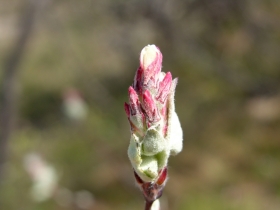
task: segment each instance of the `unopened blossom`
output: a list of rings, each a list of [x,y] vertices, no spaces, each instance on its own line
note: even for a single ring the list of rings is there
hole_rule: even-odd
[[[66,117],[72,122],[81,122],[85,120],[87,116],[88,112],[88,107],[80,92],[77,89],[73,88],[69,88],[64,92],[63,97],[63,111]]]
[[[58,176],[57,172],[53,166],[45,162],[45,161],[39,154],[35,153],[31,153],[26,156],[24,160],[24,166],[31,178],[33,182],[33,184],[31,190],[31,196],[35,202],[41,202],[45,201],[49,199],[53,196],[58,185]]]
[[[154,200],[159,197],[167,178],[167,166],[169,155],[175,155],[182,150],[182,131],[178,117],[175,111],[174,99],[175,89],[177,82],[177,78],[172,80],[172,76],[170,72],[165,73],[161,71],[162,65],[162,55],[158,47],[154,45],[148,45],[141,51],[140,58],[140,66],[137,71],[132,86],[128,88],[129,103],[125,103],[125,109],[131,128],[131,136],[128,151],[128,155],[134,170],[137,182],[142,190],[145,197]]]

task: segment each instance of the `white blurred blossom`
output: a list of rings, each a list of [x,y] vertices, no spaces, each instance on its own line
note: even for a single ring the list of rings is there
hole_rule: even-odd
[[[33,201],[41,202],[47,200],[52,197],[57,187],[58,181],[58,176],[56,171],[54,167],[44,161],[42,157],[39,154],[35,153],[31,153],[26,156],[24,160],[24,165],[26,170],[30,176],[32,180],[31,197],[35,200]]]

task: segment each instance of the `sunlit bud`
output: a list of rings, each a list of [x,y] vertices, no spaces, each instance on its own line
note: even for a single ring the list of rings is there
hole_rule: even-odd
[[[131,115],[135,115],[138,111],[139,107],[139,101],[138,96],[135,90],[130,86],[129,89],[129,93],[130,109],[130,113]]]
[[[150,122],[153,122],[159,120],[159,117],[157,111],[158,111],[154,100],[152,97],[152,96],[149,91],[150,90],[146,90],[143,95],[143,104],[142,104],[146,114],[147,114],[147,116]]]
[[[179,153],[182,149],[182,139],[183,141],[182,131],[178,116],[175,111],[174,96],[177,83],[177,78],[172,80],[172,76],[170,72],[165,73],[161,72],[162,62],[162,55],[158,47],[154,45],[148,45],[141,51],[140,58],[140,66],[137,71],[134,78],[133,87],[129,87],[129,103],[125,103],[124,108],[130,124],[131,132],[130,142],[128,150],[128,156],[134,170],[134,174],[138,185],[141,189],[146,200],[150,202],[158,199],[161,195],[165,184],[167,180],[167,165],[169,156]]]
[[[154,45],[148,45],[141,51],[140,58],[140,66],[143,70],[143,84],[145,89],[145,86],[150,85],[155,87],[159,76],[160,70],[161,72],[162,55],[159,49]]]
[[[159,53],[160,54],[161,54],[158,48],[154,45],[149,45],[145,47],[144,47],[141,52],[140,57],[140,65],[144,70],[148,69],[148,68],[150,65],[155,63],[155,59],[157,59]]]
[[[157,96],[156,95],[157,100],[158,100],[162,103],[164,103],[167,97],[170,92],[170,90],[172,83],[172,76],[170,72],[167,72],[165,75],[165,76],[161,82],[160,82],[159,86],[159,90]]]

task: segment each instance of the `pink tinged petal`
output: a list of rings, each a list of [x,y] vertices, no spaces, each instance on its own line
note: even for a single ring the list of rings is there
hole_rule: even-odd
[[[159,48],[154,45],[148,45],[148,46],[144,48],[141,52],[140,57],[140,65],[144,72],[143,80],[143,84],[144,86],[151,85],[148,83],[153,83],[154,88],[157,82],[159,72],[160,74],[161,69],[162,59],[162,55],[159,49]]]
[[[139,99],[137,94],[135,90],[130,86],[128,92],[129,90],[129,95],[130,109],[130,113],[132,116],[135,115],[140,112],[139,107]]]
[[[153,86],[155,86],[157,82],[159,75],[159,74],[161,71],[162,58],[161,53],[159,55],[158,53],[154,61],[145,69],[144,70],[144,82],[143,80],[144,85],[149,85],[150,80],[151,81]]]
[[[160,53],[159,48],[154,45],[149,45],[145,47],[144,47],[141,52],[140,55],[140,63],[141,67],[145,70],[152,64],[150,63],[153,63],[155,59],[156,58],[158,53]]]
[[[146,90],[143,95],[143,108],[150,122],[154,122],[159,120],[159,117],[157,112],[157,108],[155,102],[152,97],[149,91],[147,90]]]
[[[161,82],[160,81],[158,93],[156,97],[156,99],[162,103],[162,105],[165,101],[170,92],[170,90],[172,83],[172,76],[170,72],[167,72],[165,76]]]

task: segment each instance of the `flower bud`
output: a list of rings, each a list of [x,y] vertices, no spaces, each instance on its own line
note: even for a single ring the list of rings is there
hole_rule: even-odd
[[[139,114],[139,101],[138,96],[135,90],[131,87],[129,87],[129,93],[130,109],[130,113],[132,116],[137,114],[138,112]]]
[[[143,88],[149,88],[153,87],[155,88],[157,84],[160,71],[161,71],[162,55],[159,49],[154,45],[148,45],[141,51],[140,58],[140,66],[143,70]],[[146,87],[150,85],[152,87]]]
[[[159,90],[157,96],[156,95],[157,100],[161,102],[162,103],[164,103],[167,98],[168,94],[169,94],[172,83],[172,76],[170,72],[167,72],[165,75],[165,76],[161,82],[160,82],[159,86]]]
[[[154,45],[147,45],[149,46],[144,47],[141,52],[140,55],[140,63],[141,67],[145,70],[145,69],[149,69],[148,68],[151,64],[155,62],[155,60],[160,52],[156,46]]]
[[[131,128],[131,136],[128,151],[128,155],[134,170],[135,175],[137,182],[141,184],[142,192],[147,196],[157,192],[155,195],[150,197],[150,199],[158,198],[166,181],[167,175],[167,163],[170,155],[174,155],[182,150],[182,131],[178,117],[175,111],[174,97],[175,93],[175,88],[177,84],[177,79],[172,80],[172,76],[170,72],[167,73],[161,72],[162,59],[162,55],[159,49],[154,45],[148,45],[141,51],[140,58],[140,66],[135,74],[133,87],[129,87],[129,104],[125,104],[125,109]]]
[[[161,118],[158,115],[158,111],[156,105],[156,104],[149,91],[150,90],[146,90],[143,95],[143,108],[150,122],[154,122],[159,120]]]

